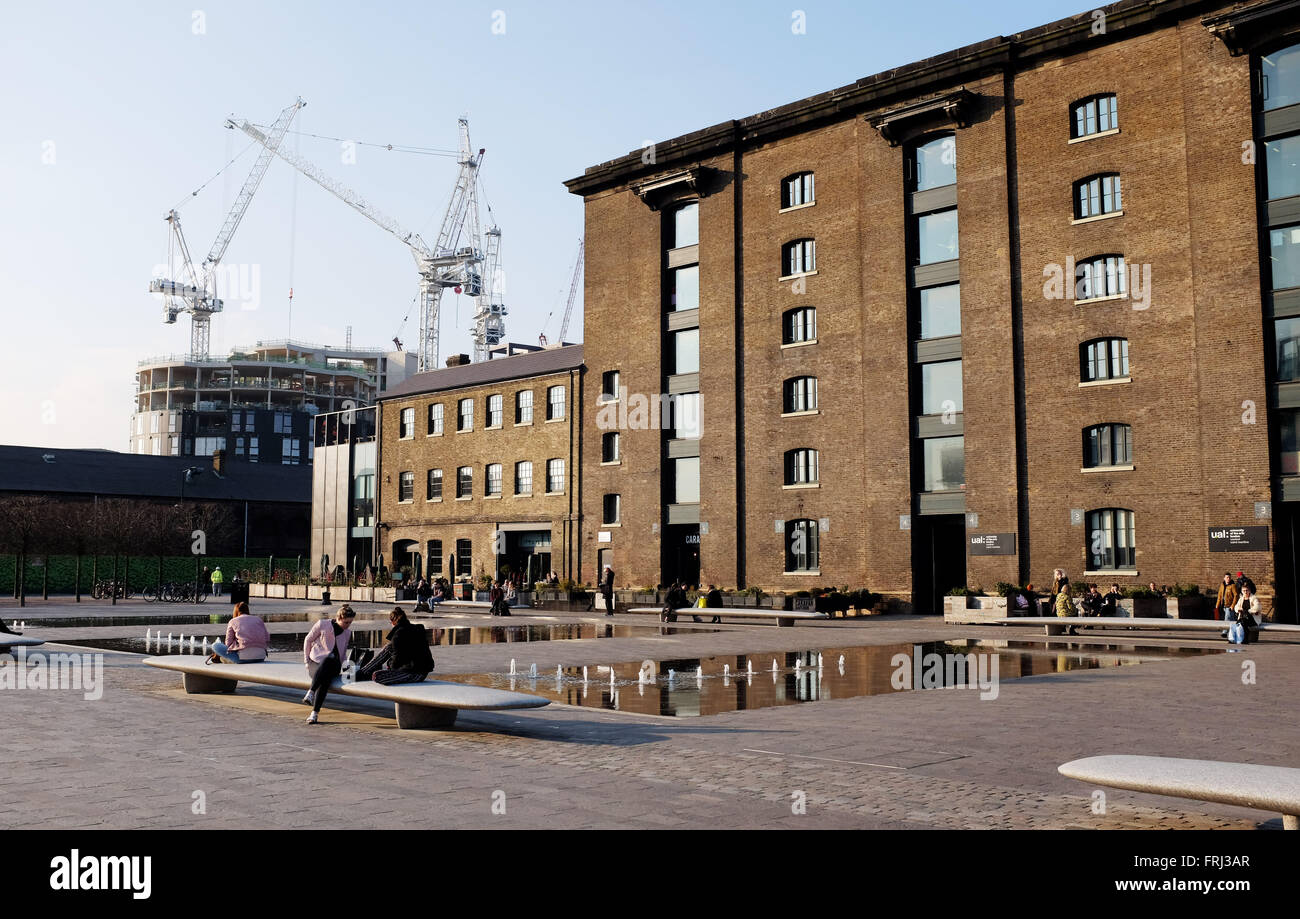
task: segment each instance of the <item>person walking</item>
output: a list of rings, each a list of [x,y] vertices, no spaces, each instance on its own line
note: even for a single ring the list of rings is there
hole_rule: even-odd
[[[721,593],[715,585],[709,584],[706,596],[705,608],[720,608],[724,605]],[[711,624],[718,624],[722,621],[720,616],[715,614],[710,621]]]
[[[222,596],[222,587],[224,580],[224,576],[219,566],[215,567],[210,576],[210,579],[213,595],[218,596]]]
[[[1228,641],[1237,644],[1250,643],[1256,640],[1261,610],[1260,603],[1251,585],[1248,583],[1243,586],[1241,595],[1237,602],[1235,610],[1235,620],[1228,630]]]
[[[1057,617],[1071,617],[1077,614],[1070,596],[1070,581],[1064,570],[1058,568],[1059,576],[1055,581],[1056,592],[1055,603],[1055,613]],[[1066,634],[1072,635],[1076,634],[1074,626],[1067,626]]]
[[[677,609],[685,607],[689,601],[680,582],[675,580],[670,586],[666,594],[664,607],[661,613],[661,622],[677,622]]]
[[[384,685],[423,682],[434,667],[427,631],[422,624],[411,622],[401,607],[395,607],[389,618],[392,628],[386,637],[387,643],[375,657],[358,671],[357,682],[371,681]]]
[[[600,585],[600,591],[604,600],[606,608],[605,616],[613,616],[615,608],[613,594],[615,573],[610,565],[606,565],[603,574]]]
[[[356,614],[348,604],[343,604],[334,620],[320,619],[314,624],[304,640],[304,662],[312,681],[311,688],[303,700],[314,707],[307,720],[309,724],[318,724],[318,713],[324,702],[334,678],[340,675],[351,636],[350,629]]]
[[[1226,620],[1231,618],[1229,614],[1234,611],[1239,594],[1234,578],[1230,572],[1225,572],[1217,593],[1213,614],[1215,620]]]
[[[207,658],[206,663],[215,664],[224,661],[235,664],[253,663],[266,660],[269,646],[269,633],[262,618],[250,613],[248,603],[241,601],[234,606],[233,617],[229,623],[224,639],[212,642],[213,653]]]

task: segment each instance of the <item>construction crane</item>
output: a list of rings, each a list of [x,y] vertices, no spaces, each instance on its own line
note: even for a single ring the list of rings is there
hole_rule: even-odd
[[[584,268],[585,239],[580,238],[578,242],[578,249],[565,311],[557,340],[560,345],[564,343],[572,317],[574,307]],[[544,333],[539,336],[539,344],[546,345],[547,341]]]
[[[485,267],[486,295],[478,299],[474,337],[474,361],[486,360],[490,349],[501,342],[504,337],[504,317],[508,312],[504,304],[504,275],[500,260],[501,231],[495,224],[485,232],[486,263]]]
[[[182,270],[181,281],[155,277],[150,284],[150,292],[164,294],[164,322],[174,324],[180,312],[191,313],[191,335],[190,358],[196,360],[207,360],[209,353],[211,314],[223,311],[223,301],[217,296],[216,271],[275,153],[298,110],[306,105],[301,98],[282,111],[266,134],[263,151],[259,155],[200,268],[194,266],[182,230],[178,212],[173,208],[165,218],[170,225],[168,266],[170,270],[179,258]]]
[[[478,208],[478,170],[485,151],[481,147],[476,153],[471,146],[467,118],[459,119],[458,175],[435,245],[429,246],[419,234],[405,229],[397,221],[375,208],[359,194],[326,175],[310,162],[279,147],[271,130],[231,118],[225,126],[239,129],[345,203],[396,237],[411,249],[419,276],[420,332],[418,350],[418,372],[424,372],[438,368],[439,352],[439,310],[443,289],[452,288],[477,299],[484,294],[482,273],[485,257],[481,244]],[[501,306],[495,326],[487,326],[499,341],[505,330],[498,317],[506,312]],[[476,314],[493,316],[490,302],[476,309]]]

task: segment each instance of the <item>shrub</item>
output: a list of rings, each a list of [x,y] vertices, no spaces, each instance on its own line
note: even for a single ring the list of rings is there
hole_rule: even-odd
[[[1023,592],[1023,588],[1017,585],[1007,582],[997,582],[994,589],[997,596],[1005,598],[1009,598]]]
[[[1159,595],[1146,587],[1123,587],[1120,592],[1125,598],[1136,599],[1148,599],[1155,598]]]
[[[1169,590],[1169,596],[1178,597],[1190,597],[1199,596],[1201,592],[1199,586],[1192,584],[1182,584],[1176,582]]]

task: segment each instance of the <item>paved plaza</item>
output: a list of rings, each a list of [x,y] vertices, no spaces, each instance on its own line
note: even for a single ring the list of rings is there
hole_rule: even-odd
[[[145,667],[142,653],[104,652],[104,696],[91,702],[74,690],[3,690],[9,741],[0,748],[0,828],[356,828],[1281,828],[1277,814],[1107,789],[1104,813],[1095,813],[1094,789],[1057,774],[1057,765],[1086,755],[1130,753],[1288,765],[1300,760],[1300,734],[1293,726],[1291,702],[1300,690],[1300,645],[1267,639],[1242,651],[1003,680],[994,700],[967,689],[900,692],[695,717],[664,717],[558,704],[523,713],[463,713],[449,731],[398,731],[390,705],[331,695],[318,726],[308,726],[300,691],[241,684],[235,695],[185,695],[177,674]],[[1046,639],[1039,629],[943,625],[937,618],[895,617],[825,621],[784,629],[769,624],[681,625],[675,634],[436,647],[436,674],[506,672],[511,658],[545,676],[556,669],[629,662],[972,638],[1033,641],[1047,653],[1099,642],[1222,648],[1222,642],[1144,635]],[[139,638],[158,616],[193,614],[193,606],[33,601],[23,610],[4,600],[0,617],[28,621],[27,634],[48,641],[42,651],[71,650],[58,642],[91,638]],[[444,609],[430,626],[503,625],[470,609]],[[52,627],[52,620],[92,615],[140,617],[138,625]],[[321,613],[322,606],[293,601],[254,601],[254,613]],[[530,616],[518,613],[507,624],[608,621],[580,615]],[[218,637],[224,625],[163,625],[164,631]],[[658,626],[653,616],[620,614],[619,625]],[[303,622],[271,622],[271,632],[302,632]],[[356,604],[359,613],[386,613],[384,604]],[[382,628],[383,618],[358,621],[357,629]],[[226,606],[208,603],[199,613],[225,613]],[[1256,672],[1253,684],[1242,681],[1245,662]]]

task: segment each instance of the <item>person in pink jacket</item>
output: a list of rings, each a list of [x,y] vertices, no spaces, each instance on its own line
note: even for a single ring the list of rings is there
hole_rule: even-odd
[[[233,617],[228,625],[224,641],[213,641],[213,654],[208,658],[207,663],[214,664],[224,661],[237,664],[258,662],[266,660],[269,644],[269,633],[262,619],[250,613],[248,603],[242,601],[234,606]]]
[[[321,619],[316,622],[304,640],[304,662],[312,681],[311,687],[303,701],[314,706],[307,720],[309,724],[318,723],[318,713],[326,698],[333,680],[340,675],[351,636],[350,628],[356,615],[349,605],[344,604],[340,609],[336,618],[332,620]]]

